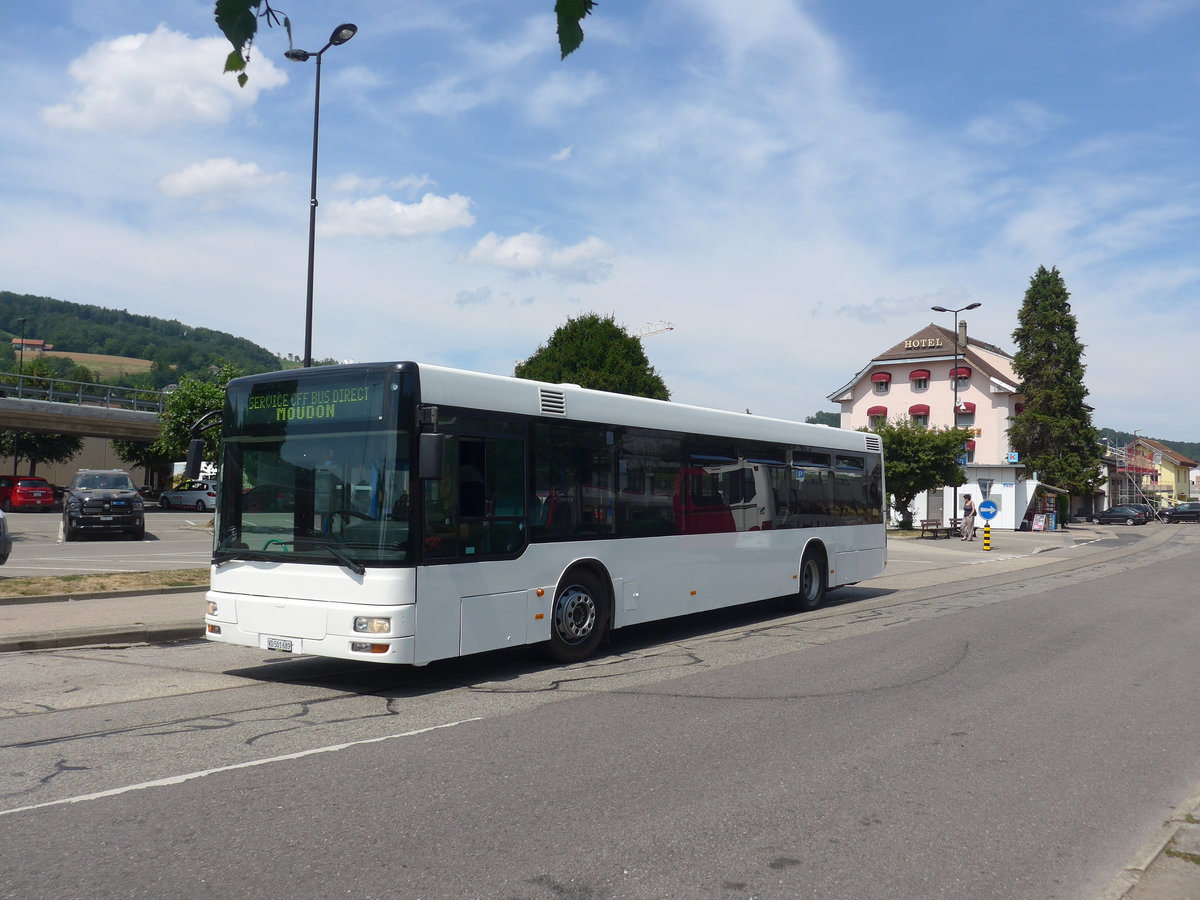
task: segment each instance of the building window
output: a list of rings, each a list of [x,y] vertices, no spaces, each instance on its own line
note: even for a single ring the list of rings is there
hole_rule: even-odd
[[[886,381],[875,381],[874,383],[875,393],[879,395],[888,394],[890,383]]]
[[[926,390],[929,385],[929,378],[916,378],[912,380],[911,385],[914,390]]]
[[[928,428],[928,414],[920,415],[915,414],[911,416],[912,425],[922,428]]]

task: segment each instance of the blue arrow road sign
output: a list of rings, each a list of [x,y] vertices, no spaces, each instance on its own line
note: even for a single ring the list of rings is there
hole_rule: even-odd
[[[986,520],[990,520],[998,514],[998,508],[995,502],[990,500],[985,500],[979,504],[978,509],[979,515]]]

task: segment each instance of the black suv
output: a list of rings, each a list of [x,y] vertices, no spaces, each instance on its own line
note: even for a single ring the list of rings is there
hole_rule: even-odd
[[[115,469],[81,469],[75,475],[65,492],[63,502],[63,537],[65,541],[75,541],[83,532],[121,531],[140,541],[145,535],[144,502],[126,471]]]

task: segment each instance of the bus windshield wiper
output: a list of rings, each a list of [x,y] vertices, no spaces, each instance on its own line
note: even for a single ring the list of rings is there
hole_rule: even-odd
[[[347,568],[357,575],[363,575],[366,571],[364,566],[351,558],[334,543],[320,539],[311,537],[305,537],[305,543],[309,542],[326,550]]]

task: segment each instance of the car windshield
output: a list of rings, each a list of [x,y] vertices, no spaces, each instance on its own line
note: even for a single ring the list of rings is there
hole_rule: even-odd
[[[124,474],[92,474],[77,477],[74,487],[81,490],[135,490],[134,486],[128,476]]]

